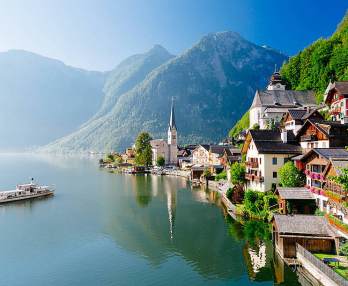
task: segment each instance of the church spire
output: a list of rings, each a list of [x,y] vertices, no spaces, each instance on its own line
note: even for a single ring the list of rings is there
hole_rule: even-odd
[[[176,129],[175,117],[174,108],[174,98],[172,97],[171,111],[170,116],[169,128],[172,129],[172,128]]]

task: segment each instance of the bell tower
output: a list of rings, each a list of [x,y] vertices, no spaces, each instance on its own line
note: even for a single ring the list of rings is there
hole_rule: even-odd
[[[171,108],[169,124],[168,131],[168,139],[167,144],[168,142],[169,160],[169,164],[177,164],[177,154],[178,150],[177,143],[177,131],[175,119],[174,104],[174,99],[172,98]]]

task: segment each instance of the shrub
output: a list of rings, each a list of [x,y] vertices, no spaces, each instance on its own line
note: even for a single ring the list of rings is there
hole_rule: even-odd
[[[305,175],[295,167],[294,163],[290,161],[287,161],[279,170],[279,177],[280,183],[282,187],[301,187],[305,185]]]
[[[226,180],[227,179],[227,175],[226,171],[222,171],[222,172],[216,175],[215,178],[216,181],[222,180]]]

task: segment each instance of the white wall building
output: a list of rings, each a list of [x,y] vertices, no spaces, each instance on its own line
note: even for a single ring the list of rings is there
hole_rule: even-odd
[[[278,186],[279,182],[279,177],[278,172],[281,167],[295,155],[301,154],[301,147],[293,141],[294,135],[290,136],[291,132],[286,132],[282,135],[279,131],[269,130],[250,130],[247,135],[247,137],[242,149],[242,153],[246,155],[246,170],[247,188],[257,191],[264,192],[268,191]]]
[[[270,80],[267,90],[263,91],[257,90],[250,108],[249,116],[250,124],[249,128],[252,128],[256,124],[260,126],[260,129],[267,129],[272,122],[278,123],[289,108],[310,107],[317,107],[314,92],[312,91],[300,91],[286,90],[285,86],[282,82],[281,76],[279,72],[274,72]]]
[[[166,165],[178,165],[178,157],[177,134],[177,130],[176,126],[174,108],[174,104],[172,100],[172,102],[169,125],[168,130],[168,137],[166,142],[164,139],[157,139],[151,140],[152,152],[152,164],[155,165],[157,164],[157,159],[160,157],[164,157]]]

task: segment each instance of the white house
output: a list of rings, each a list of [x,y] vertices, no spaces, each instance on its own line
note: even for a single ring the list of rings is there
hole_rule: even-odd
[[[295,142],[293,132],[289,131],[281,132],[277,130],[250,130],[247,135],[242,150],[242,154],[246,154],[246,172],[247,188],[261,192],[265,192],[275,188],[279,182],[278,170],[292,157],[301,154],[302,151],[300,146]]]

